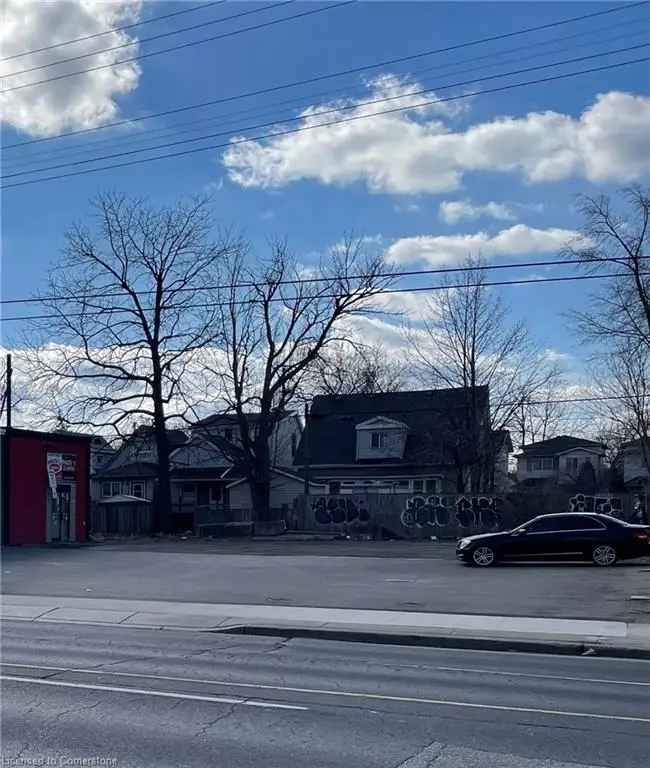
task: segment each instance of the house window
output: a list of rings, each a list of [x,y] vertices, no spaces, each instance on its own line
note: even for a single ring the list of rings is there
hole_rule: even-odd
[[[579,459],[576,457],[567,457],[565,461],[566,470],[567,472],[577,474],[579,467]]]
[[[374,449],[385,449],[388,445],[388,432],[371,432],[371,447]]]
[[[132,495],[138,498],[145,498],[144,491],[144,483],[140,481],[134,481],[132,484]]]
[[[424,480],[420,479],[416,479],[412,481],[412,488],[414,492],[422,492],[424,488]]]
[[[225,429],[224,430],[224,437],[226,441],[231,442],[232,442],[233,438],[233,429],[231,428],[227,428]]]
[[[538,457],[536,458],[528,458],[527,463],[528,471],[532,471],[553,470],[553,457]]]
[[[113,481],[111,484],[111,491],[110,495],[112,496],[116,496],[121,494],[122,492],[122,482],[120,481]]]
[[[103,482],[101,488],[101,493],[102,497],[110,497],[111,495],[111,483],[109,482]]]
[[[340,493],[341,487],[341,483],[337,481],[334,481],[329,483],[329,493],[332,495],[336,495]]]
[[[437,488],[437,482],[435,478],[433,479],[427,479],[426,482],[425,486],[427,494],[428,493],[435,493],[435,492]]]

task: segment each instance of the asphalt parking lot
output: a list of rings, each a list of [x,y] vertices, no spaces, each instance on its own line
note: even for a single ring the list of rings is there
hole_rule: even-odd
[[[610,569],[600,569],[588,563],[516,563],[481,571],[456,563],[453,544],[430,542],[355,542],[211,541],[177,540],[157,542],[146,541],[71,548],[6,548],[2,554],[2,592],[11,594],[94,597],[227,603],[293,605],[507,615],[613,619],[647,622],[650,618],[650,601],[630,600],[634,596],[650,595],[650,560],[625,561]]]

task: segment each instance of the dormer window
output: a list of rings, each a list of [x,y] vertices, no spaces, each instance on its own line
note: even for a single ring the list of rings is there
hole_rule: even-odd
[[[408,426],[403,422],[383,416],[377,416],[358,424],[355,428],[357,435],[356,460],[365,460],[403,459],[408,430]]]
[[[371,434],[371,447],[374,449],[385,449],[388,445],[388,432],[384,431],[373,431]]]

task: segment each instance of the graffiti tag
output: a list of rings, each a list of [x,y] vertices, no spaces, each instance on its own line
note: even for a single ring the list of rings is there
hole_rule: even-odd
[[[400,518],[403,526],[407,528],[429,526],[434,527],[459,526],[464,528],[477,527],[492,529],[499,529],[501,522],[500,510],[503,502],[499,497],[483,496],[444,496],[432,495],[427,497],[421,496],[415,496],[407,499]]]
[[[568,512],[605,514],[619,518],[624,517],[622,498],[613,496],[596,496],[581,494],[579,493],[569,499],[568,508]]]
[[[370,515],[364,500],[353,500],[352,498],[343,496],[318,496],[312,504],[312,509],[316,522],[322,525],[331,524],[368,523],[370,519]]]

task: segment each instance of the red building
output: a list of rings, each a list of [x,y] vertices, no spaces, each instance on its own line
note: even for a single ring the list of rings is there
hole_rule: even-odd
[[[51,542],[86,541],[90,498],[89,485],[91,436],[68,433],[51,433],[12,428],[10,434],[2,434],[3,463],[2,480],[2,524],[3,542],[12,545],[39,545]]]

